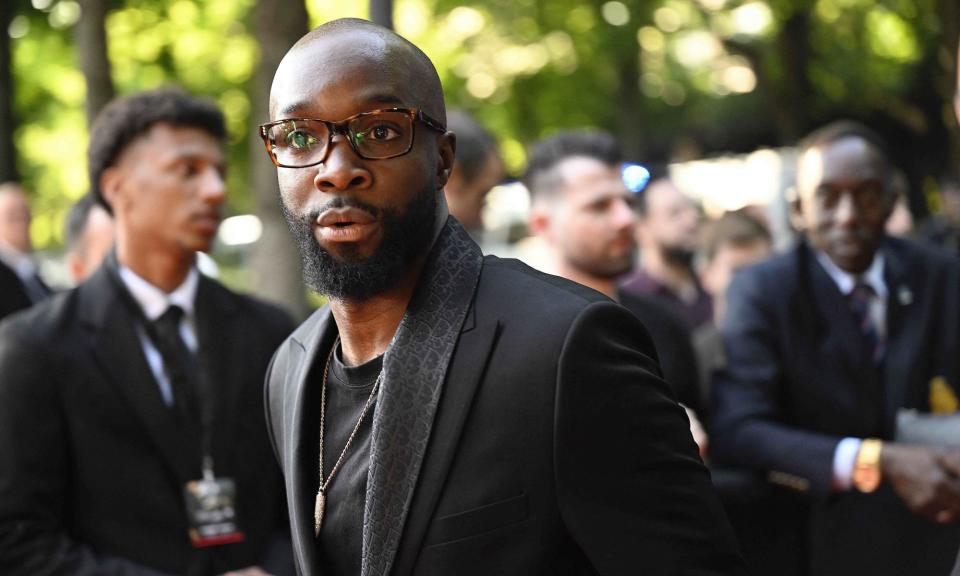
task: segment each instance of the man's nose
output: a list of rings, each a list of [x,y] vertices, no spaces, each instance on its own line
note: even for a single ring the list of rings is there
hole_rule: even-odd
[[[637,222],[636,213],[626,199],[620,199],[614,202],[612,210],[612,225],[615,229],[620,230],[626,228],[631,228],[635,226]]]
[[[202,196],[205,202],[213,204],[220,204],[226,199],[226,188],[224,176],[221,171],[216,167],[210,165],[204,172],[201,184],[201,190]]]
[[[837,224],[842,225],[850,225],[856,222],[859,216],[855,198],[852,192],[848,191],[843,191],[840,195],[834,210],[834,219]]]
[[[343,135],[335,134],[330,141],[325,161],[319,165],[314,181],[316,188],[324,192],[335,191],[342,191],[368,188],[373,181],[370,173],[363,164],[363,160],[356,153]]]

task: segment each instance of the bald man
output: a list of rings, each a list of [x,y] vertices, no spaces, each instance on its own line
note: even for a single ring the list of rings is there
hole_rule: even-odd
[[[0,184],[0,319],[14,312],[27,308],[50,295],[51,291],[37,274],[37,268],[30,256],[32,245],[30,237],[31,213],[28,198],[20,185],[12,182]]]
[[[635,574],[738,574],[741,559],[689,431],[684,413],[659,375],[653,345],[642,325],[627,311],[591,289],[535,271],[518,262],[485,256],[447,209],[442,191],[453,166],[456,136],[447,130],[442,88],[432,63],[417,47],[393,33],[360,19],[330,21],[301,39],[281,61],[271,89],[270,122],[260,127],[268,153],[277,166],[283,210],[302,251],[306,282],[330,299],[277,350],[266,381],[268,429],[285,475],[296,560],[302,574],[344,575]]]
[[[66,229],[67,252],[65,262],[69,273],[75,284],[79,284],[98,269],[105,256],[109,253],[115,239],[115,225],[112,217],[102,205],[98,204],[93,196],[89,194],[84,196],[73,205],[68,213]]]

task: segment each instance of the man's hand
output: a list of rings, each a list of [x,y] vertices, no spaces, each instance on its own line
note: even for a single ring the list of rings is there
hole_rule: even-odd
[[[956,450],[947,451],[939,448],[906,444],[884,443],[880,459],[881,477],[891,484],[898,495],[913,512],[927,516],[939,522],[949,522],[960,517],[960,451]]]
[[[251,566],[243,569],[231,571],[224,574],[220,576],[272,576],[267,573],[257,566]]]
[[[709,442],[708,436],[704,428],[694,412],[686,406],[682,404],[680,405],[684,407],[690,423],[690,430],[694,440],[698,446],[701,459],[705,459]]]

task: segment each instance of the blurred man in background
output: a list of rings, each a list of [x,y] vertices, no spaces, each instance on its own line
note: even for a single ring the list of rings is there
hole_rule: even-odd
[[[116,248],[93,275],[77,287],[11,318],[0,329],[0,571],[4,575],[97,574],[209,576],[242,569],[245,576],[292,571],[290,544],[286,533],[281,476],[267,439],[262,402],[262,378],[274,349],[293,327],[282,311],[231,291],[197,272],[195,253],[211,249],[225,198],[224,116],[215,105],[168,88],[115,100],[102,111],[92,128],[88,161],[92,192],[116,222]]]
[[[494,137],[472,117],[462,110],[451,110],[448,114],[448,128],[458,136],[453,170],[444,188],[445,195],[450,213],[458,220],[476,241],[482,245],[484,228],[483,215],[484,202],[488,192],[504,178],[504,167]]]
[[[701,215],[698,208],[692,199],[685,194],[668,178],[662,177],[653,180],[642,193],[637,204],[639,216],[638,228],[641,250],[640,266],[635,272],[622,280],[621,287],[624,291],[650,296],[662,302],[686,320],[689,329],[694,330],[710,320],[712,313],[711,299],[701,286],[693,265],[698,245]]]
[[[932,216],[922,223],[918,231],[918,236],[924,240],[934,244],[956,255],[960,255],[960,178],[952,174],[941,178],[938,184],[940,207],[940,213]]]
[[[713,320],[701,326],[693,335],[702,375],[701,385],[703,398],[709,399],[709,380],[715,370],[724,367],[723,345],[718,328],[722,323],[726,308],[726,291],[735,273],[743,268],[766,258],[772,251],[772,237],[765,224],[750,214],[749,210],[743,209],[733,212],[728,212],[705,226],[702,241],[703,262],[700,277],[704,288],[710,296],[713,304]]]
[[[67,246],[66,263],[68,271],[74,283],[79,284],[97,269],[112,247],[115,235],[115,228],[113,219],[107,210],[97,202],[91,194],[86,194],[72,206],[67,216],[66,237]]]
[[[529,223],[530,231],[542,238],[555,262],[549,271],[592,288],[619,302],[641,320],[653,338],[665,378],[688,410],[692,432],[702,452],[706,447],[706,436],[696,416],[704,408],[699,394],[697,365],[689,334],[681,319],[652,298],[623,292],[616,287],[616,279],[633,269],[637,247],[635,237],[636,215],[633,208],[638,196],[627,189],[622,177],[622,153],[614,137],[606,132],[560,132],[534,145],[529,154],[527,171],[524,180],[533,199]]]
[[[14,312],[27,308],[49,296],[51,291],[39,276],[36,265],[31,258],[32,244],[30,236],[31,214],[28,198],[19,184],[8,182],[0,185],[0,319]]]
[[[784,559],[784,574],[797,568],[808,575],[939,575],[948,573],[960,542],[960,453],[939,448],[897,441],[899,409],[946,413],[957,410],[960,387],[960,360],[956,354],[960,324],[960,262],[943,252],[884,235],[884,225],[894,206],[890,163],[881,139],[865,126],[843,121],[816,130],[801,143],[797,173],[797,215],[807,237],[795,249],[738,273],[730,286],[722,331],[727,357],[726,368],[714,382],[713,454],[719,459],[765,472],[772,479],[807,496],[806,507],[795,516],[780,519],[802,534],[798,558]]]

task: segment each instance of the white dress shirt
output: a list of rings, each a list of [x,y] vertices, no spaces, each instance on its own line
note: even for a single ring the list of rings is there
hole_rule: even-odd
[[[878,251],[868,269],[859,277],[843,271],[832,262],[826,254],[816,251],[818,261],[845,297],[850,295],[857,283],[861,282],[869,286],[875,294],[870,303],[870,315],[881,341],[886,338],[886,315],[888,292],[883,276],[885,265],[883,253]],[[847,437],[842,439],[835,450],[833,461],[833,489],[839,491],[848,491],[852,486],[852,475],[861,442],[859,438]]]
[[[188,348],[195,353],[198,348],[195,321],[195,302],[199,278],[196,268],[192,268],[183,283],[172,292],[168,293],[153,285],[126,267],[120,265],[119,274],[128,291],[139,305],[148,321],[154,322],[172,305],[179,306],[184,312],[180,326],[180,334]],[[148,364],[158,384],[162,396],[167,406],[173,406],[174,398],[171,384],[163,368],[163,360],[159,351],[148,336],[144,327],[138,323],[136,327],[138,336]]]

